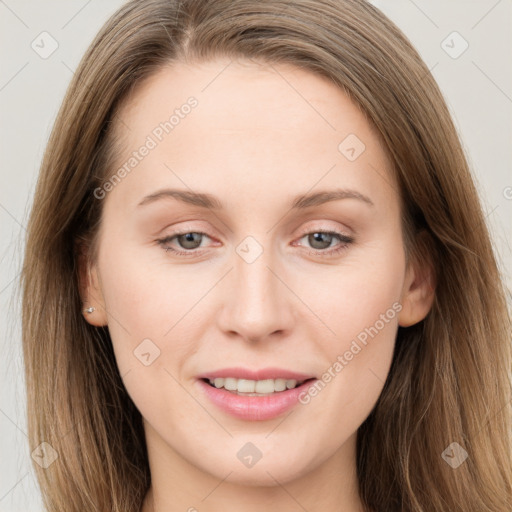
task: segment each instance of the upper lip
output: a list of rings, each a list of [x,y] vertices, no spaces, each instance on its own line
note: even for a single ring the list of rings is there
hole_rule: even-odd
[[[291,380],[304,381],[315,377],[314,376],[289,370],[271,367],[257,370],[249,369],[238,367],[234,368],[225,368],[205,373],[198,376],[199,379],[205,379],[226,378],[230,377],[239,379],[256,380],[278,379],[281,378]]]

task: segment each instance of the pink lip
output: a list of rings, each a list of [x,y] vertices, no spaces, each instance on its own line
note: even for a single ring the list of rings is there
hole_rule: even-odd
[[[236,394],[221,388],[215,388],[200,378],[197,382],[204,393],[217,407],[231,415],[244,420],[255,421],[268,420],[277,417],[300,402],[298,397],[303,393],[307,392],[308,387],[315,383],[318,379],[312,379],[293,389],[274,393],[267,396],[245,396]]]
[[[202,374],[197,377],[200,379],[213,379],[217,377],[224,378],[231,377],[239,379],[256,380],[276,379],[281,378],[289,380],[293,379],[299,381],[303,381],[314,377],[314,376],[277,368],[266,368],[258,370],[251,370],[238,367],[239,368],[226,368]]]

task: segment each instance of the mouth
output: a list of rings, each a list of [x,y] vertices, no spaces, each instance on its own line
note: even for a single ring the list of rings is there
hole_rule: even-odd
[[[225,390],[235,395],[244,396],[270,396],[282,393],[297,388],[310,381],[315,380],[315,377],[303,380],[289,379],[283,378],[258,380],[242,379],[231,377],[217,377],[215,378],[202,378],[201,380],[213,388]]]
[[[200,393],[210,402],[225,413],[236,418],[246,421],[259,421],[275,419],[300,403],[300,397],[307,392],[309,387],[314,385],[319,380],[314,377],[310,378],[306,375],[301,375],[300,380],[289,378],[262,379],[258,380],[242,379],[231,377],[220,377],[213,375],[197,378]]]
[[[220,368],[196,376],[199,392],[213,405],[231,416],[247,421],[259,421],[277,418],[300,403],[301,396],[308,392],[308,388],[314,385],[319,380],[311,373],[303,373],[284,368],[270,367],[256,369],[244,367],[232,367],[228,368]]]

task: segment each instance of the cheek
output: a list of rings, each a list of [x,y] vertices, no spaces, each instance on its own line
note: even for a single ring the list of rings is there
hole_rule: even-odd
[[[349,435],[357,431],[367,418],[375,406],[382,392],[392,360],[395,329],[391,328],[380,331],[374,338],[369,337],[368,341],[364,345],[356,339],[349,349],[338,353],[334,363],[327,368],[317,385],[318,389],[317,395],[300,397],[306,408],[311,407],[309,415],[315,417],[317,422],[324,425],[326,432],[337,433],[340,437],[334,439],[332,444],[340,443]]]
[[[374,297],[374,303],[364,302],[350,305],[334,326],[337,336],[323,341],[322,351],[326,362],[317,383],[300,397],[300,403],[304,405],[306,417],[314,417],[317,424],[321,424],[326,431],[334,435],[330,446],[340,442],[351,433],[355,432],[368,416],[379,398],[388,375],[393,356],[400,305],[396,302],[392,305],[389,297]]]
[[[158,390],[166,389],[170,392],[180,394],[180,386],[172,379],[182,380],[183,365],[197,351],[195,329],[204,323],[204,305],[198,303],[208,292],[217,279],[206,267],[201,273],[189,266],[173,264],[167,260],[164,249],[133,246],[126,250],[116,251],[117,246],[128,247],[127,241],[114,243],[112,236],[112,243],[105,245],[100,260],[103,293],[108,315],[108,326],[119,371],[132,398],[141,408],[150,410]]]
[[[143,340],[150,340],[158,348],[153,348],[153,357],[161,348],[163,334],[171,328],[174,322],[176,306],[181,301],[176,299],[176,291],[173,283],[165,282],[165,277],[156,265],[149,264],[140,257],[140,249],[133,248],[120,251],[116,251],[117,246],[127,247],[126,241],[116,243],[112,240],[109,245],[105,244],[103,260],[100,259],[102,290],[108,317],[108,326],[121,375],[139,362],[133,353],[143,341],[151,349],[151,344]]]
[[[353,252],[337,266],[333,266],[304,278],[298,273],[294,278],[295,290],[299,296],[305,298],[310,309],[316,313],[324,325],[321,330],[329,336],[332,341],[325,346],[332,352],[345,348],[347,342],[353,339],[376,323],[379,330],[389,331],[389,324],[396,323],[397,309],[402,309],[398,302],[401,296],[405,271],[405,258],[399,237],[390,237],[372,245]],[[381,325],[381,316],[387,313],[385,325]]]
[[[105,302],[108,314],[108,326],[119,371],[129,395],[143,416],[154,419],[166,414],[166,409],[172,407],[174,421],[168,424],[169,434],[189,414],[188,409],[193,407],[193,402],[188,402],[178,381],[182,381],[181,365],[196,350],[186,333],[186,327],[194,315],[194,311],[187,312],[207,290],[206,283],[199,291],[191,282],[192,273],[187,280],[177,266],[173,273],[162,259],[149,261],[143,251],[135,249],[116,253],[106,247],[102,270],[102,283]]]
[[[389,243],[351,263],[349,267],[339,268],[329,281],[316,282],[316,292],[309,295],[311,307],[329,328],[321,331],[327,334],[322,337],[321,347],[326,363],[320,382],[300,399],[303,404],[315,409],[314,414],[333,427],[343,424],[348,426],[348,431],[357,429],[371,411],[381,392],[391,365],[401,305],[399,301],[403,283],[405,260],[400,245]],[[326,402],[337,405],[327,409],[320,406]],[[315,333],[311,332],[312,340]]]

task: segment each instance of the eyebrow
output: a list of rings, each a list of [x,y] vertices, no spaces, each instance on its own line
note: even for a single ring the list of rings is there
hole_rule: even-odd
[[[223,209],[222,203],[217,197],[207,193],[196,192],[176,189],[162,189],[143,198],[138,206],[150,204],[160,200],[172,198],[199,207],[215,210],[219,210]],[[336,200],[347,199],[356,199],[362,201],[370,206],[374,206],[373,201],[367,196],[357,191],[349,189],[333,189],[335,190],[322,191],[300,195],[294,198],[291,204],[291,210],[301,210]]]

